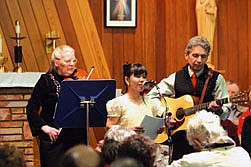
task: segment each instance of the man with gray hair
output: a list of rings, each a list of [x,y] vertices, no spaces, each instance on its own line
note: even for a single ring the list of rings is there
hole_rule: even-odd
[[[224,120],[228,117],[229,113],[229,106],[232,104],[223,104],[217,103],[216,99],[222,99],[228,97],[228,93],[225,80],[223,76],[217,71],[213,71],[208,67],[206,63],[210,52],[210,45],[207,39],[201,36],[195,36],[190,39],[187,45],[185,50],[184,57],[187,63],[182,69],[161,80],[162,81],[148,93],[148,96],[155,99],[156,103],[160,103],[160,96],[173,97],[183,99],[184,95],[189,95],[193,106],[193,99],[197,99],[201,103],[207,104],[203,106],[209,111],[213,112],[221,117],[222,120]],[[173,147],[173,152],[172,156],[174,160],[181,158],[183,155],[194,151],[192,147],[188,143],[186,139],[186,133],[184,129],[179,129],[183,124],[187,122],[188,119],[184,114],[183,117],[185,119],[177,120],[176,110],[172,111],[172,104],[168,103],[165,107],[170,109],[166,114],[171,116],[169,123],[170,126],[165,129],[172,127],[171,132],[172,140],[168,140],[173,142],[171,144]],[[179,104],[184,104],[185,102],[180,101]],[[172,133],[175,129],[176,133]],[[181,106],[182,109],[186,107]]]

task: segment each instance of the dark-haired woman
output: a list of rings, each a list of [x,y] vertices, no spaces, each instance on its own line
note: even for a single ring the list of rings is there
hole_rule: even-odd
[[[123,77],[126,90],[125,94],[121,96],[108,101],[106,105],[108,114],[107,123],[108,129],[114,125],[118,125],[127,126],[136,131],[144,130],[140,126],[140,125],[145,115],[153,116],[162,115],[163,111],[163,107],[159,106],[151,99],[143,95],[144,85],[143,87],[143,82],[146,81],[147,73],[147,69],[141,64],[123,64]]]

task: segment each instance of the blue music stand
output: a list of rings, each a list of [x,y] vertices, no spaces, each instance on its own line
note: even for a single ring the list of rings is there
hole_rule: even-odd
[[[115,96],[116,85],[116,81],[112,79],[108,80],[66,80],[62,81],[60,93],[55,113],[54,118],[55,125],[59,128],[86,128],[87,134],[87,145],[89,145],[89,127],[102,127],[106,126],[107,115],[106,106],[107,101],[113,99]]]

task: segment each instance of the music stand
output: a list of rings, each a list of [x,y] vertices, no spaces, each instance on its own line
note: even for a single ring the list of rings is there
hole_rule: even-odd
[[[116,85],[116,81],[112,79],[108,80],[64,80],[61,84],[61,88],[55,113],[54,118],[55,125],[59,128],[86,128],[87,136],[87,145],[89,145],[89,127],[102,127],[106,126],[107,115],[106,106],[107,101],[114,98],[115,96]]]

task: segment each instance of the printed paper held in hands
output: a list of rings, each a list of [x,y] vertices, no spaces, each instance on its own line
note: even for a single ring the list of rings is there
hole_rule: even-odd
[[[144,127],[144,135],[149,136],[152,140],[156,140],[154,139],[156,138],[158,134],[157,135],[157,130],[164,125],[165,121],[164,118],[159,118],[146,115],[145,116],[142,122],[141,121],[141,126]]]

